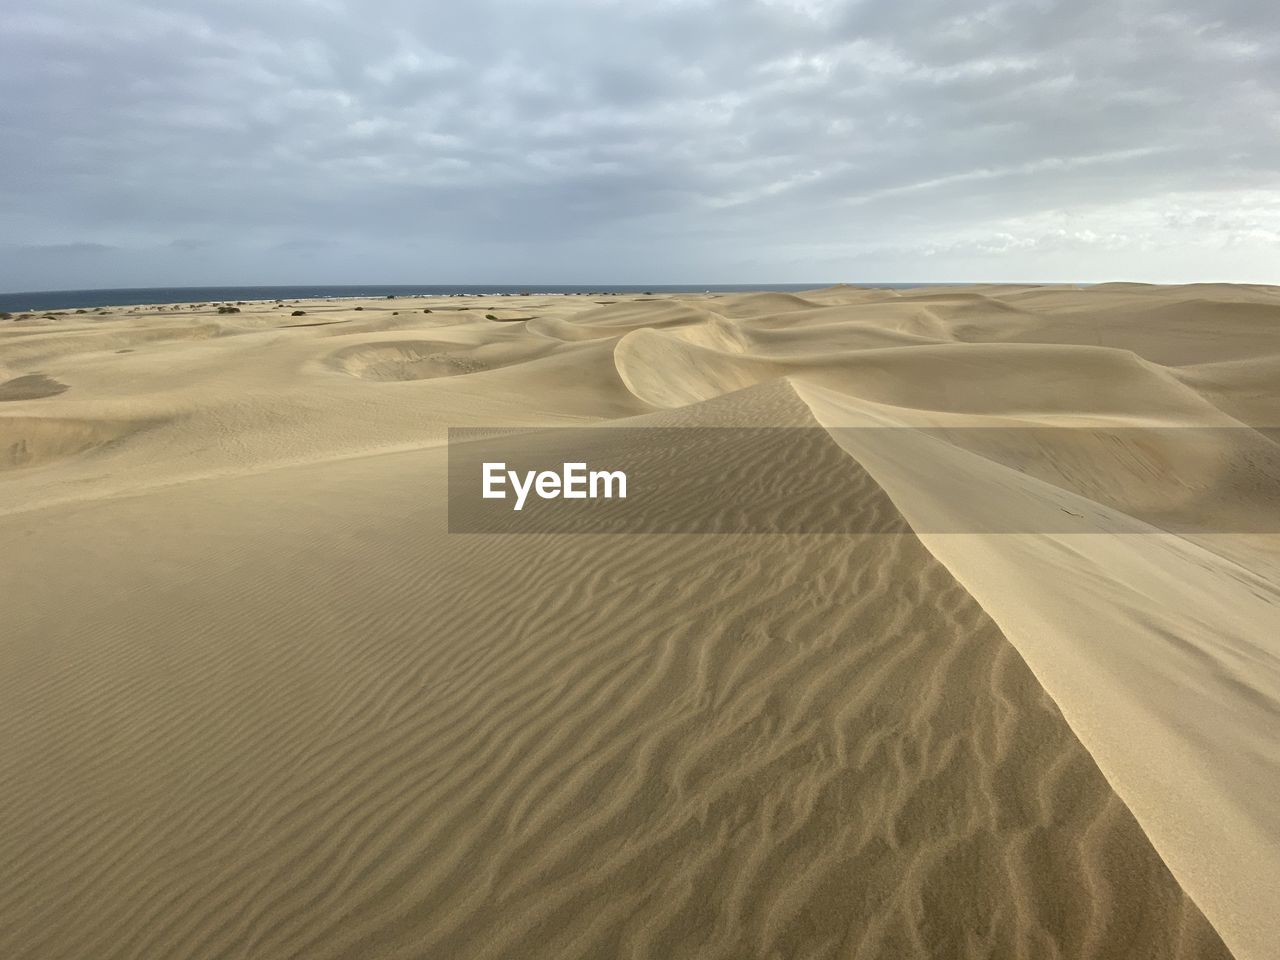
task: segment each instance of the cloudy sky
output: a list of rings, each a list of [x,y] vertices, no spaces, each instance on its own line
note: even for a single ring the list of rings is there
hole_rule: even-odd
[[[1195,279],[1280,282],[1280,6],[1273,0],[1011,0],[424,0],[15,0],[0,10],[0,290],[217,283],[521,283]]]

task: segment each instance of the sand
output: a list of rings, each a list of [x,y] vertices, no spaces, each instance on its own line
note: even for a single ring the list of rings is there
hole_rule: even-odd
[[[894,291],[839,287],[794,294],[452,298],[245,304],[228,316],[205,304],[116,309],[0,323],[0,957],[11,958],[1204,958],[1273,959],[1280,937],[1280,536],[1280,288],[1109,284],[1093,288],[992,286]],[[786,470],[812,469],[817,511],[854,520],[864,534],[450,534],[446,497],[448,427],[580,427],[585,459],[610,429],[782,426],[821,443],[750,482],[782,489]],[[691,522],[717,506],[690,496],[663,508]],[[708,445],[730,477],[749,459]],[[1115,428],[1157,429],[1154,440],[1115,439]]]

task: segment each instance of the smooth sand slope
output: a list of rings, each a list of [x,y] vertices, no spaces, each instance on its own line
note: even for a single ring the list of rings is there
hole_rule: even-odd
[[[0,324],[0,864],[0,955],[7,958],[1010,957],[1272,958],[1280,941],[1280,537],[1280,450],[1270,429],[1280,424],[1280,290],[1260,287],[1110,285],[1097,288],[996,287],[688,297],[541,297],[247,304],[230,316],[203,307],[121,308]],[[446,530],[447,427],[593,426],[798,427],[796,451],[750,479],[766,493],[798,468],[814,470],[819,514],[857,519],[858,535],[461,535]],[[691,496],[662,508],[692,522],[718,506]],[[748,454],[708,443],[729,476],[746,469]]]

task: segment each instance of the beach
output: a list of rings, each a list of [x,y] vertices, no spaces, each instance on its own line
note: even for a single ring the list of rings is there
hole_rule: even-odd
[[[839,286],[796,292],[359,298],[81,308],[0,321],[0,862],[0,957],[260,958],[1225,958],[1271,960],[1280,932],[1280,500],[1280,286],[1108,284],[882,288]],[[705,430],[670,470],[699,459],[776,506],[784,532],[702,532],[721,503],[687,494],[662,499],[662,532],[458,532],[449,511],[449,429],[577,438],[565,456],[605,465],[621,430]],[[716,429],[776,428],[803,439],[759,468],[747,449],[714,440]],[[838,533],[784,523],[795,506],[843,523]],[[771,495],[804,469],[805,503]]]

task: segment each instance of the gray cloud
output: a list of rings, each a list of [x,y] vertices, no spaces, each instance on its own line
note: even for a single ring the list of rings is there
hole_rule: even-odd
[[[227,282],[696,282],[912,279],[1275,279],[1280,245],[1280,18],[1270,0],[958,3],[953,0],[659,0],[645,4],[607,0],[472,0],[464,4],[401,0],[147,1],[31,0],[0,15],[0,171],[9,255],[0,266],[0,288]]]

